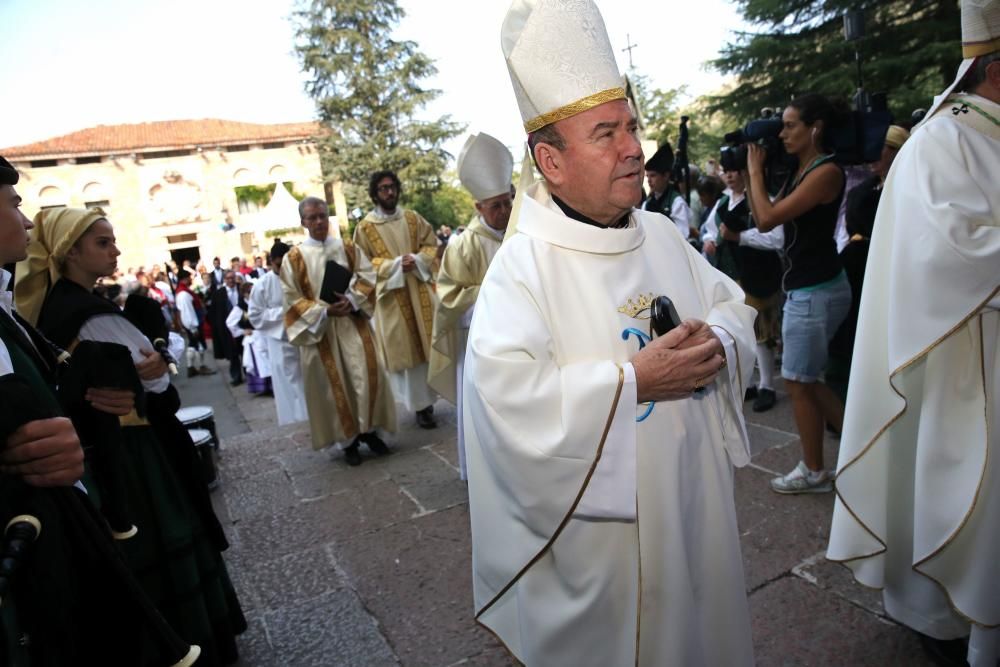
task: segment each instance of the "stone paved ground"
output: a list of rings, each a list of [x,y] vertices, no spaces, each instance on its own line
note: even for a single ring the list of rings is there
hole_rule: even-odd
[[[348,468],[337,453],[312,451],[306,425],[277,426],[273,399],[249,396],[243,386],[230,390],[223,361],[218,375],[176,381],[186,404],[213,405],[223,443],[219,462],[221,485],[213,496],[232,543],[226,557],[249,621],[249,630],[240,639],[240,666],[487,666],[516,664],[490,635],[472,621],[470,539],[466,488],[456,472],[454,409],[442,402],[436,406],[440,427],[422,432],[402,410],[400,430],[389,442],[396,453],[383,459],[367,459],[360,468]],[[783,497],[769,491],[768,478],[793,467],[800,455],[787,396],[780,392],[777,408],[761,415],[747,411],[754,451],[752,464],[736,472],[736,495],[757,665],[929,666],[912,634],[884,617],[878,594],[855,584],[846,569],[823,560],[833,502],[832,495]],[[828,463],[836,461],[836,441],[827,444]]]

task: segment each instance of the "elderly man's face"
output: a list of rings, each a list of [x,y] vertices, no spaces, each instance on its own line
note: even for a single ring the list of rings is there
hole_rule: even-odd
[[[325,204],[315,203],[308,203],[303,207],[302,212],[301,223],[307,230],[311,238],[318,241],[325,241],[329,233],[329,220],[328,209]]]
[[[236,283],[235,273],[231,270],[224,273],[224,283],[227,288],[231,288],[235,287]]]
[[[603,224],[612,224],[638,204],[641,197],[644,159],[637,136],[637,122],[627,102],[620,100],[604,104],[556,123],[556,127],[565,140],[565,150],[552,149],[551,157],[543,160],[540,166],[553,193],[579,212]]]
[[[26,258],[29,239],[28,230],[33,229],[33,224],[20,210],[21,198],[17,193],[12,185],[5,184],[0,186],[0,264],[19,261]]]
[[[475,207],[487,225],[496,230],[506,230],[512,209],[512,199],[510,192],[486,199],[480,202],[476,202]]]

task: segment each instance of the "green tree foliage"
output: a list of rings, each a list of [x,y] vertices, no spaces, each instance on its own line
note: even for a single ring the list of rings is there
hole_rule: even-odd
[[[436,228],[442,225],[448,225],[453,229],[460,225],[467,225],[472,217],[476,213],[473,199],[466,189],[456,184],[450,179],[445,179],[435,192],[423,191],[409,198],[409,205],[426,219]]]
[[[395,0],[300,0],[293,14],[296,32],[295,49],[309,78],[305,88],[316,104],[319,118],[326,132],[318,138],[324,174],[330,179],[343,181],[348,209],[371,207],[366,190],[370,174],[380,169],[394,169],[404,183],[408,198],[418,199],[441,188],[441,175],[450,156],[441,145],[465,129],[445,116],[431,121],[416,119],[417,112],[441,93],[420,83],[437,72],[433,63],[413,41],[392,39],[392,30],[405,14]]]
[[[681,103],[685,93],[685,87],[664,90],[653,88],[645,75],[630,74],[645,125],[645,138],[656,141],[659,147],[668,141],[676,152],[681,115],[688,115],[689,142],[688,149],[689,163],[701,167],[710,159],[717,159],[720,147],[723,143],[723,135],[737,127],[740,122],[723,111],[710,109],[703,97],[686,104]]]
[[[757,117],[762,107],[782,106],[794,96],[809,91],[850,98],[856,89],[855,47],[862,54],[864,87],[870,92],[887,92],[891,110],[899,120],[907,120],[913,109],[928,106],[932,98],[952,81],[960,59],[960,11],[956,0],[737,0],[746,21],[760,29],[755,32],[739,32],[734,42],[725,46],[712,65],[719,70],[737,76],[737,84],[732,90],[709,99],[710,110],[722,110],[744,121]],[[866,38],[851,44],[843,36],[843,14],[849,9],[862,9],[865,16]]]

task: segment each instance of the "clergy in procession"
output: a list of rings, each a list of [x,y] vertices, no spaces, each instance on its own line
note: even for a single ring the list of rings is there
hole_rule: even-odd
[[[459,178],[462,184],[473,196],[477,213],[464,232],[447,245],[437,277],[437,294],[439,301],[435,314],[430,361],[429,385],[447,400],[457,405],[458,434],[457,447],[461,480],[467,479],[463,426],[462,382],[466,343],[474,305],[487,270],[502,242],[511,212],[512,200],[511,176],[514,161],[507,147],[492,136],[483,133],[469,136],[459,156],[457,164]]]
[[[883,271],[868,271],[864,282],[836,480],[837,495],[827,558],[847,564],[859,582],[881,590],[885,610],[891,617],[921,633],[924,645],[936,658],[979,667],[995,667],[1000,659],[1000,368],[997,345],[1000,338],[1000,4],[1000,0],[962,0],[962,62],[955,81],[935,102],[900,150],[887,177],[876,216],[869,254],[881,262]]]
[[[319,449],[335,443],[344,451],[345,461],[352,466],[361,464],[360,443],[364,443],[376,457],[390,452],[376,430],[394,432],[396,423],[395,407],[385,371],[379,357],[370,320],[374,306],[375,278],[372,265],[364,251],[353,244],[330,235],[328,206],[321,198],[307,197],[299,203],[300,222],[309,232],[306,240],[288,252],[279,270],[284,296],[284,325],[290,342],[299,347],[305,396],[313,448]]]
[[[380,353],[386,364],[395,399],[416,415],[417,424],[423,428],[436,428],[433,406],[436,396],[428,385],[428,364],[436,298],[433,289],[437,240],[433,228],[419,213],[399,206],[401,183],[394,172],[386,170],[373,173],[369,185],[369,195],[376,207],[355,227],[354,243],[370,259],[376,273],[374,300],[374,321]]]
[[[260,277],[250,294],[248,301],[248,313],[249,319],[261,341],[267,346],[271,372],[272,388],[274,394],[278,421],[281,425],[303,421],[308,418],[303,387],[299,348],[289,343],[284,324],[285,311],[283,290],[279,276],[282,262],[291,247],[277,239],[269,252],[270,269]]]
[[[753,365],[754,315],[738,285],[709,265],[678,230],[657,214],[636,209],[641,197],[643,165],[635,115],[629,106],[601,15],[593,1],[516,0],[503,22],[501,42],[533,158],[544,180],[519,188],[505,239],[480,288],[466,353],[464,411],[473,552],[475,615],[525,665],[752,665],[752,643],[733,491],[734,468],[750,461],[742,413],[743,391]]]

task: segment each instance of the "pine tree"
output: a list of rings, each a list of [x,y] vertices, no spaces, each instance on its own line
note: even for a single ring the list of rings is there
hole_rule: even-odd
[[[726,45],[712,65],[720,71],[737,75],[737,85],[729,92],[711,97],[710,107],[750,121],[764,107],[784,106],[791,98],[808,90],[850,99],[856,88],[855,47],[862,53],[864,88],[870,92],[887,92],[890,109],[899,120],[908,121],[912,109],[930,106],[931,99],[952,81],[960,61],[960,11],[956,0],[737,0],[746,21],[759,28],[759,32],[740,32],[734,43]],[[850,9],[864,10],[867,37],[856,43],[848,43],[843,36],[843,14]]]
[[[424,87],[421,82],[437,73],[433,62],[419,50],[415,42],[392,39],[392,31],[405,14],[395,0],[302,0],[293,14],[296,31],[296,51],[309,78],[305,90],[315,100],[319,119],[327,133],[320,138],[321,160],[326,178],[343,181],[348,207],[370,208],[367,187],[370,174],[381,169],[393,169],[404,183],[404,202],[424,198],[440,187],[442,174],[450,157],[441,144],[465,129],[446,116],[430,121],[415,118],[418,112],[441,93],[437,90]]]

